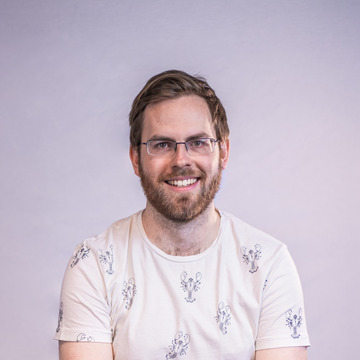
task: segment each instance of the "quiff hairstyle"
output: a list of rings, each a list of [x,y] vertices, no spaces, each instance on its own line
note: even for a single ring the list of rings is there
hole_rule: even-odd
[[[225,109],[216,95],[214,90],[210,87],[204,78],[197,76],[192,76],[182,71],[176,70],[169,70],[154,76],[148,80],[144,87],[136,97],[133,102],[129,116],[130,134],[130,143],[133,148],[139,148],[141,141],[141,137],[143,126],[144,113],[147,106],[155,104],[165,100],[174,99],[178,98],[182,96],[196,95],[204,99],[208,105],[212,118],[212,120],[216,134],[218,140],[223,141],[227,139],[229,135],[229,131]]]

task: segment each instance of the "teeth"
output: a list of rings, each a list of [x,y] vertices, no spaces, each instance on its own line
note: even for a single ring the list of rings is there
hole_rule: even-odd
[[[179,187],[183,187],[188,186],[193,184],[198,180],[194,178],[190,179],[180,180],[173,180],[167,181],[170,185]]]

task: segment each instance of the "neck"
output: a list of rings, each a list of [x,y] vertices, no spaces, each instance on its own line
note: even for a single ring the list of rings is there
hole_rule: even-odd
[[[142,215],[142,220],[145,231],[150,241],[156,246],[169,255],[182,256],[196,255],[206,250],[213,242],[217,236],[220,224],[220,216],[213,203],[201,214],[194,219],[188,222],[176,222],[166,218],[158,212],[148,203]]]

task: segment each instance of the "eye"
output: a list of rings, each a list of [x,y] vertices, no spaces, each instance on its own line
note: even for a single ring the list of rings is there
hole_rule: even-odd
[[[151,145],[154,150],[165,150],[170,149],[174,146],[172,142],[170,141],[153,141],[152,140]]]
[[[207,141],[206,140],[208,139],[196,139],[189,141],[189,146],[194,148],[198,148],[203,147],[207,145]]]

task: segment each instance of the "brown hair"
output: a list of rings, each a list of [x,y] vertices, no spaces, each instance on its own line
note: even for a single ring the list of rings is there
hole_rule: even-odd
[[[216,95],[214,91],[208,84],[204,78],[197,76],[192,76],[182,71],[174,70],[170,70],[161,73],[150,78],[143,88],[133,101],[132,107],[129,115],[130,135],[130,142],[132,147],[137,148],[141,142],[141,138],[143,119],[143,115],[147,106],[158,103],[165,100],[177,98],[182,96],[195,95],[202,97],[207,103],[209,108],[216,133],[217,139],[222,141],[227,139],[229,135],[229,131],[225,109]]]

